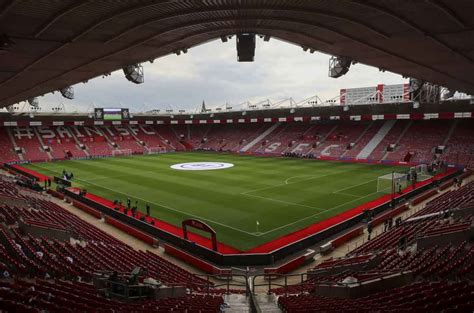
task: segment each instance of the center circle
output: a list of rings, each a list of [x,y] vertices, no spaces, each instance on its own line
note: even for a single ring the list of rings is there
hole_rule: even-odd
[[[176,164],[169,166],[173,169],[180,170],[195,171],[212,170],[216,170],[230,168],[234,166],[235,165],[231,163],[217,162],[192,162],[188,163],[182,163]]]

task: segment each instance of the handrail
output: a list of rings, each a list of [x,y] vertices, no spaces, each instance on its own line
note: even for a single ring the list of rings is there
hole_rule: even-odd
[[[246,296],[249,296],[250,290],[247,282],[248,278],[248,275],[230,274],[219,274],[221,275],[213,274],[197,274],[193,275],[201,278],[205,278],[207,280],[207,284],[200,285],[198,284],[193,284],[196,286],[200,286],[204,287],[206,293],[211,293],[212,289],[221,288],[225,286],[226,294],[230,294],[230,287],[244,287]],[[213,283],[210,281],[210,277],[218,281],[224,281],[221,283]],[[242,278],[244,281],[236,281],[235,278]]]
[[[291,274],[286,274],[272,273],[270,274],[261,274],[253,276],[252,281],[252,293],[255,293],[255,287],[259,287],[268,286],[267,294],[271,294],[272,286],[284,288],[285,290],[285,295],[288,295],[288,286],[297,286],[295,285],[288,285],[288,277],[299,277],[300,281],[299,286],[303,286],[305,281],[307,280],[308,275],[307,273]],[[259,284],[256,284],[255,281],[257,277],[262,277],[263,279],[267,279],[267,282]],[[279,279],[284,278],[284,284],[273,282]],[[272,277],[277,276],[276,279]],[[302,287],[300,291],[302,294]]]

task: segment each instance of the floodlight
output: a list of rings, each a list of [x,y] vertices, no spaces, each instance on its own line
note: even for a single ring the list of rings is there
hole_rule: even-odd
[[[144,77],[143,66],[140,64],[134,64],[123,67],[123,71],[127,80],[136,84],[140,84],[144,82]]]
[[[72,100],[73,98],[74,100],[74,88],[72,86],[68,86],[68,87],[63,88],[59,90],[64,98]]]
[[[352,62],[352,59],[345,57],[338,57],[334,56],[330,58],[329,63],[329,77],[334,78],[338,78],[344,75],[348,72]]]
[[[32,97],[34,98],[30,98],[27,100],[31,107],[36,108],[39,106],[39,101],[37,97]]]

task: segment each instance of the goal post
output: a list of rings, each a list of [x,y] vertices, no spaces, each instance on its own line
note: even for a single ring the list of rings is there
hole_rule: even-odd
[[[410,172],[411,174],[416,173],[417,177],[417,181],[423,181],[432,177],[429,172],[428,170],[428,166],[425,164],[420,164],[410,168]]]
[[[134,152],[130,149],[114,149],[116,150],[112,150],[112,155],[113,157],[124,156],[131,156],[133,153]]]
[[[165,152],[165,149],[162,147],[148,147],[146,151],[145,150],[145,154],[157,154]]]
[[[380,175],[377,179],[377,192],[382,193],[392,193],[392,187],[393,189],[396,193],[399,189],[403,189],[407,187],[408,187],[408,183],[407,174],[399,173],[391,173],[381,176]]]

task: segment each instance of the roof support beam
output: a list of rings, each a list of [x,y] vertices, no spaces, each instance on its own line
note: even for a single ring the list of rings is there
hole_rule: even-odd
[[[2,17],[16,4],[17,0],[10,0],[5,3],[3,7],[0,8],[0,18]]]
[[[163,35],[171,33],[175,31],[198,25],[202,25],[203,21],[193,21],[195,22],[172,26],[168,30],[163,30],[144,39],[139,40],[124,48],[92,60],[61,73],[54,77],[20,91],[20,93],[23,93],[61,77],[73,71],[76,71],[84,67],[106,59],[135,48],[150,41],[158,38]],[[391,57],[394,57],[405,61],[419,67],[425,68],[431,71],[436,72],[452,79],[463,83],[472,87],[474,86],[471,82],[458,79],[447,73],[436,69],[430,66],[410,59],[401,55],[396,54],[389,50],[374,45],[349,35],[333,29],[328,29],[346,38],[365,46],[383,53]],[[261,26],[250,26],[246,27],[243,27],[246,31],[252,31],[258,33]],[[220,21],[226,21],[230,18],[225,19],[208,20],[207,23],[217,23]],[[210,28],[206,28],[199,33],[211,32]],[[294,33],[296,31],[289,28],[284,30],[290,33]],[[292,23],[304,25],[304,23],[292,21]],[[177,39],[172,41],[175,44],[182,39]],[[183,39],[189,37],[190,35],[183,35]],[[242,31],[242,27],[236,27],[240,31]],[[1,101],[5,101],[8,97],[7,97],[0,100]],[[256,20],[262,20],[262,17]],[[247,19],[241,19],[243,20],[250,21]],[[310,24],[309,26],[315,26]],[[297,29],[301,29],[299,26]]]
[[[451,52],[460,56],[466,60],[470,62],[474,61],[474,59],[454,49],[448,45],[444,42],[434,36],[434,35],[430,34],[412,22],[393,11],[387,8],[381,6],[377,4],[369,3],[365,1],[361,0],[353,0],[353,4],[354,3],[364,7],[375,10],[392,17],[396,19],[406,25],[410,27],[422,35],[423,35],[430,39],[434,42],[443,47],[447,49]]]
[[[258,13],[261,10],[270,10],[274,13],[287,13],[309,14],[311,15],[328,17],[348,22],[366,29],[376,34],[385,38],[389,38],[391,36],[383,31],[377,29],[365,23],[343,15],[332,12],[320,10],[300,8],[301,7],[290,7],[280,8],[261,6],[251,8],[230,6],[229,7],[209,8],[204,8],[180,11],[173,14],[169,14],[158,17],[154,17],[145,21],[142,21],[130,27],[106,41],[106,43],[116,40],[125,35],[133,32],[142,27],[148,26],[152,24],[170,19],[187,17],[194,14],[206,14],[225,13],[231,11],[240,12],[250,12],[254,11]]]
[[[426,0],[430,3],[435,6],[442,11],[452,19],[459,26],[464,29],[467,28],[466,24],[462,21],[460,17],[449,7],[444,3],[438,0]]]
[[[62,11],[60,12],[51,19],[41,26],[33,36],[34,38],[38,38],[40,36],[47,30],[58,20],[62,17],[75,10],[83,6],[89,2],[89,0],[83,0],[70,6],[66,8]]]

